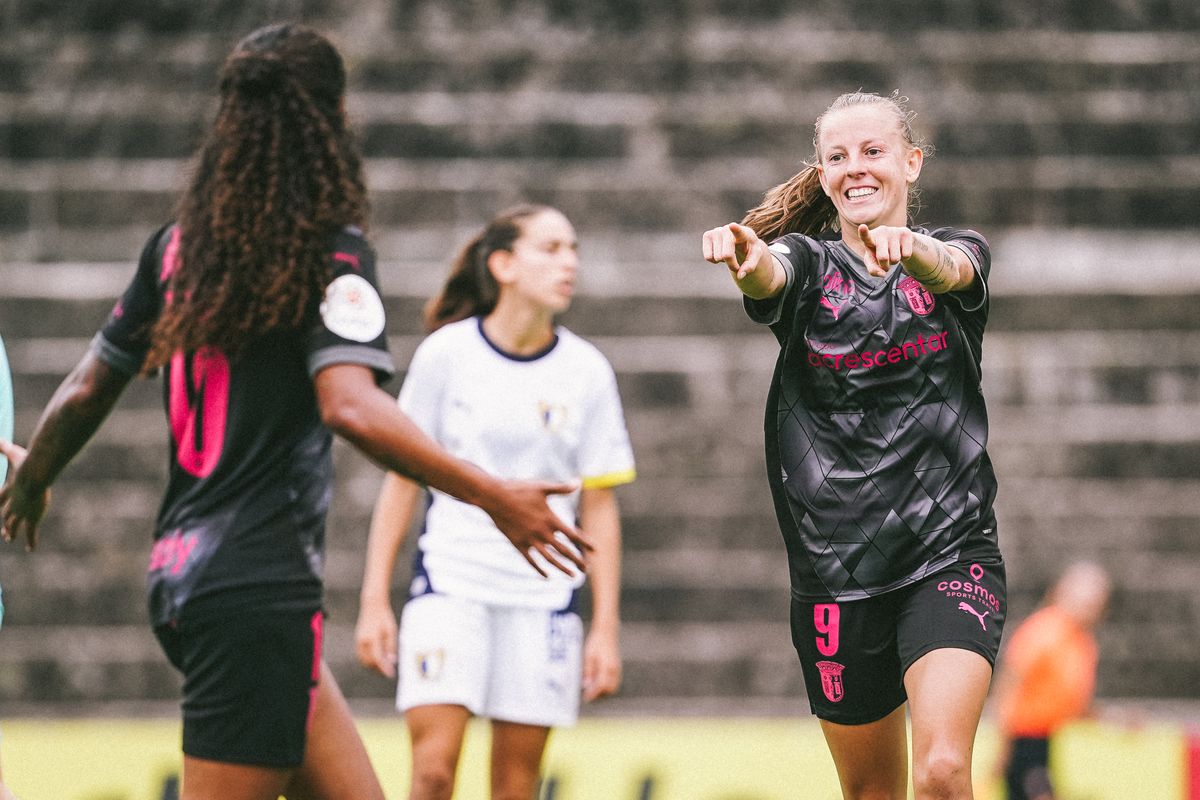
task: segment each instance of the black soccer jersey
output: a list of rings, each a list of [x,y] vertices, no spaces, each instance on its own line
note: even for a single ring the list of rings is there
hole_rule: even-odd
[[[321,602],[325,517],[331,491],[331,435],[321,422],[312,377],[323,367],[336,363],[363,364],[385,378],[394,368],[386,346],[384,311],[377,288],[373,253],[360,232],[346,228],[331,242],[332,276],[320,306],[302,329],[276,330],[248,344],[234,360],[211,348],[176,354],[163,372],[164,401],[170,428],[170,462],[168,483],[158,516],[148,575],[148,590],[153,624],[225,613],[246,607],[310,607]],[[136,275],[92,344],[100,359],[131,374],[139,370],[150,346],[148,334],[167,297],[167,279],[178,262],[179,230],[171,225],[154,235],[143,250]]]
[[[991,255],[985,239],[971,231],[942,228],[924,232],[966,252],[975,267],[976,281],[968,291],[934,296],[897,266],[883,279],[871,277],[862,262],[841,240],[818,240],[796,234],[786,235],[769,246],[785,267],[788,282],[781,296],[767,301],[744,301],[752,319],[769,325],[782,346],[769,395],[765,427],[768,473],[778,520],[787,546],[794,595],[799,599],[859,599],[902,587],[965,556],[984,558],[998,556],[992,507],[996,481],[986,450],[987,418],[978,378],[988,304],[987,281]]]

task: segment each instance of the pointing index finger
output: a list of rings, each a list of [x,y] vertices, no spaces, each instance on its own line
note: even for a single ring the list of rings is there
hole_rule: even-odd
[[[727,226],[733,235],[734,241],[740,244],[744,244],[753,241],[757,235],[755,231],[751,228],[738,223],[731,223]]]

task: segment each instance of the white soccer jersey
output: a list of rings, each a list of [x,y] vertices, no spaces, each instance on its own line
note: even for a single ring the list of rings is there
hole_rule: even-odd
[[[557,340],[547,351],[525,359],[502,352],[485,337],[479,317],[446,325],[425,339],[415,353],[398,399],[401,407],[419,427],[451,453],[501,478],[558,481],[581,480],[584,488],[608,488],[634,479],[634,462],[613,371],[606,359],[594,346],[562,327],[557,328]],[[419,546],[424,572],[433,591],[493,604],[553,609],[563,609],[584,577],[569,578],[546,564],[548,579],[537,574],[482,510],[433,489]],[[576,521],[580,493],[548,497],[551,509],[566,522]]]

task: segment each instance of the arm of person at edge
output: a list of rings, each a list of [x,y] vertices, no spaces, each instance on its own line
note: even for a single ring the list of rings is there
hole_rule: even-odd
[[[394,472],[387,472],[373,512],[367,546],[363,582],[360,594],[359,612],[355,630],[356,655],[361,664],[388,678],[396,678],[397,642],[398,626],[391,602],[391,583],[397,556],[406,538],[422,490],[419,485]]]
[[[761,300],[779,297],[786,285],[786,274],[783,266],[770,251],[767,244],[749,227],[736,223],[729,224],[704,232],[702,244],[704,258],[713,264],[725,263],[740,291],[752,300]]]
[[[872,229],[859,224],[857,233],[865,248],[863,259],[869,274],[878,277],[885,277],[892,267],[898,264],[933,295],[968,289],[975,281],[975,272],[972,262],[964,251],[926,235],[915,232],[906,227],[882,226]]]
[[[13,470],[9,481],[0,491],[0,516],[3,526],[3,539],[10,542],[25,535],[27,551],[37,549],[38,527],[48,507],[51,486],[63,469],[85,445],[109,414],[133,375],[112,367],[89,351],[57,389],[41,416],[27,450],[11,443],[0,443],[0,451],[8,458]]]
[[[315,376],[316,393],[323,423],[385,468],[483,509],[533,568],[544,577],[547,573],[532,556],[535,552],[555,568],[569,575],[574,574],[571,565],[583,572],[586,568],[584,556],[571,550],[559,537],[560,532],[584,552],[593,550],[592,542],[580,532],[557,517],[546,503],[546,494],[566,494],[578,488],[577,484],[502,480],[448,453],[422,432],[386,392],[378,388],[370,368],[355,364],[335,364],[321,369]]]
[[[619,612],[621,537],[619,510],[614,491],[610,488],[582,490],[580,504],[580,520],[596,545],[589,561],[589,579],[592,595],[592,621],[584,644],[582,685],[584,702],[590,702],[616,692],[621,684],[622,668],[619,644],[620,617]]]

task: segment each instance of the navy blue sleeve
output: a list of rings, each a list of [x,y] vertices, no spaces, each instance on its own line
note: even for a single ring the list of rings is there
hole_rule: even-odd
[[[131,282],[110,313],[105,323],[92,342],[92,347],[100,359],[115,368],[130,374],[138,373],[150,348],[150,332],[161,311],[162,305],[159,276],[161,272],[161,255],[174,227],[167,225],[155,232],[146,243],[141,253],[137,270]]]
[[[331,279],[325,290],[316,321],[309,334],[308,351],[308,370],[311,376],[334,364],[356,364],[369,367],[375,372],[376,380],[381,383],[394,375],[395,367],[387,345],[385,311],[378,287],[374,252],[362,234],[355,229],[347,228],[336,236],[331,253],[333,270]]]

